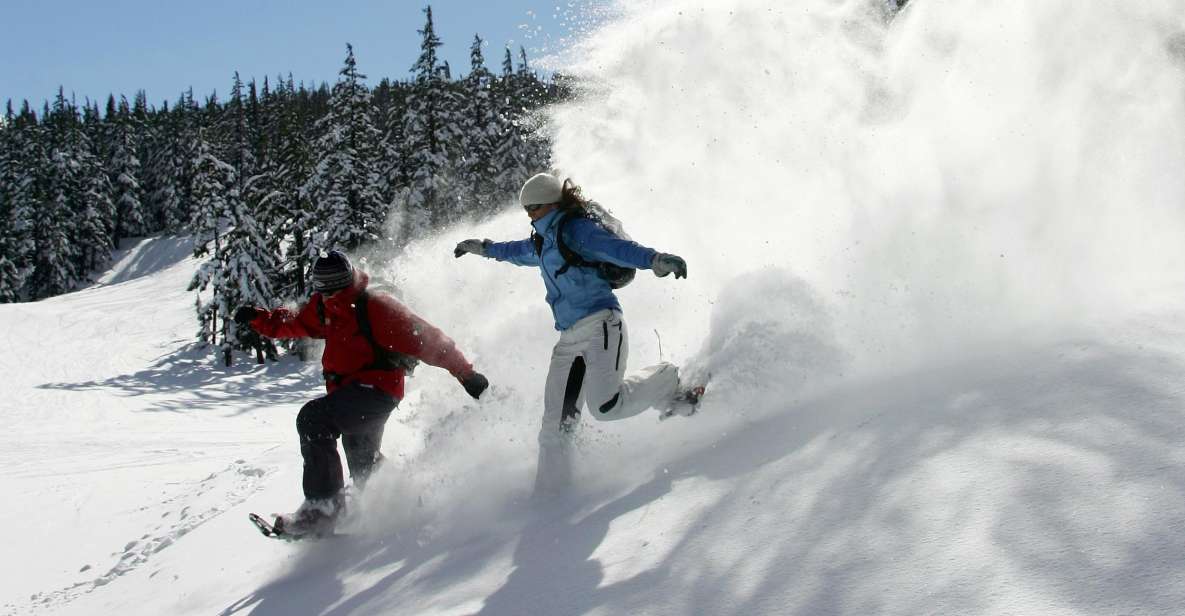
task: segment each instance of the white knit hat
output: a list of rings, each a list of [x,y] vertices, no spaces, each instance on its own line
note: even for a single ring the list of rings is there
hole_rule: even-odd
[[[554,176],[546,173],[540,173],[527,180],[520,191],[520,205],[525,206],[556,203],[562,200],[562,182]]]

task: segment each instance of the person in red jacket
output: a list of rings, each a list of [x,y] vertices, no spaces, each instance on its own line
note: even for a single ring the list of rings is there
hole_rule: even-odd
[[[345,253],[333,251],[315,261],[312,274],[314,292],[309,301],[296,312],[281,308],[271,311],[249,306],[238,308],[233,319],[270,338],[316,338],[325,340],[322,364],[328,394],[304,404],[295,420],[304,462],[303,480],[304,502],[294,515],[277,517],[275,527],[281,532],[298,536],[332,523],[343,507],[343,472],[336,442],[340,435],[353,482],[360,487],[382,459],[379,451],[386,421],[404,395],[404,377],[419,361],[448,370],[476,400],[488,386],[488,380],[474,369],[450,338],[387,294],[367,292],[368,275],[353,268]]]

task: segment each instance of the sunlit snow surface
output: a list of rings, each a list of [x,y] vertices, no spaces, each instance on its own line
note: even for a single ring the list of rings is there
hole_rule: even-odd
[[[633,238],[689,260],[689,280],[657,279],[645,272],[621,294],[632,336],[631,366],[671,359],[713,379],[700,416],[659,423],[652,415],[613,424],[586,423],[579,439],[579,480],[565,496],[529,502],[544,372],[555,334],[536,271],[450,254],[460,238],[524,238],[530,230],[521,211],[419,243],[397,259],[371,254],[364,265],[415,310],[450,334],[494,385],[477,404],[444,372],[421,367],[387,432],[384,451],[392,462],[361,497],[348,536],[301,546],[264,540],[246,521],[246,513],[292,509],[300,499],[294,413],[318,388],[316,364],[219,367],[187,346],[195,328],[187,283],[195,264],[173,239],[152,240],[126,253],[97,287],[37,304],[0,306],[5,394],[0,400],[4,546],[0,603],[12,614],[1175,614],[1185,602],[1185,361],[1185,228],[1185,12],[1176,1],[1120,2],[917,0],[890,25],[864,1],[629,3],[567,55],[586,87],[581,100],[550,115],[558,165],[624,221]]]

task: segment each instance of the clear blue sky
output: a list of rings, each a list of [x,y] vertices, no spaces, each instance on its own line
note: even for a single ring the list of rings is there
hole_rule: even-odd
[[[220,96],[228,92],[236,69],[245,80],[291,72],[297,81],[333,83],[344,59],[346,42],[354,45],[359,67],[373,86],[383,77],[405,78],[418,55],[425,0],[352,0],[340,3],[314,0],[202,0],[183,2],[168,0],[3,0],[0,4],[0,101],[28,99],[36,108],[55,95],[59,84],[82,101],[86,96],[103,103],[109,93],[131,95],[143,88],[154,107],[167,98],[171,103],[190,85],[199,99],[216,90]],[[468,72],[470,45],[475,33],[486,39],[486,65],[495,71],[499,70],[505,44],[512,43],[516,60],[519,45],[526,47],[530,61],[562,48],[595,0],[436,0],[431,2],[437,34],[442,40],[441,58],[450,62],[454,76]]]

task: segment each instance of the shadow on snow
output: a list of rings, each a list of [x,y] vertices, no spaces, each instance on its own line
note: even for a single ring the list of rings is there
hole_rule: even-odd
[[[259,365],[237,352],[234,364],[227,369],[206,350],[192,345],[176,352],[159,357],[148,367],[133,373],[104,379],[74,383],[48,383],[38,386],[39,389],[78,391],[106,390],[119,392],[126,396],[165,396],[148,404],[143,411],[183,413],[235,408],[234,414],[241,414],[277,405],[299,405],[311,398],[322,394],[321,384],[305,372],[312,363],[302,363],[293,356],[284,356],[278,361]],[[252,401],[245,405],[240,401],[227,402],[238,397]]]
[[[658,476],[578,517],[559,502],[505,513],[522,517],[517,527],[454,546],[444,537],[423,545],[397,535],[316,545],[307,550],[291,572],[225,608],[222,615],[312,613],[339,615],[401,609],[400,593],[413,588],[415,596],[452,597],[463,591],[449,585],[493,566],[514,544],[513,571],[484,601],[477,615],[631,613],[656,609],[652,598],[660,595],[680,613],[970,613],[1019,607],[1006,596],[1018,580],[1045,601],[1086,611],[1122,609],[1144,613],[1172,613],[1185,602],[1185,484],[1184,438],[1177,359],[1152,352],[1069,344],[1032,352],[1016,352],[834,391],[768,415],[666,465],[679,472]],[[694,477],[731,481],[724,495],[690,513],[695,519],[681,528],[656,530],[683,533],[668,553],[645,571],[604,587],[605,565],[592,557],[615,519],[663,499],[677,482]],[[1102,480],[1130,486],[1155,486],[1160,495],[1152,510],[1136,511],[1135,529],[1114,528],[1109,506],[1090,505],[1092,486]],[[386,574],[347,597],[340,574],[389,570]],[[981,481],[973,469],[980,466],[1003,480]],[[961,469],[962,479],[941,477],[947,468]],[[1026,452],[1024,443],[1039,443],[1036,453]],[[773,464],[780,473],[755,473]],[[1039,611],[1050,606],[1037,602],[1026,606]],[[1076,460],[1094,461],[1079,469]],[[763,500],[789,510],[759,504]]]

